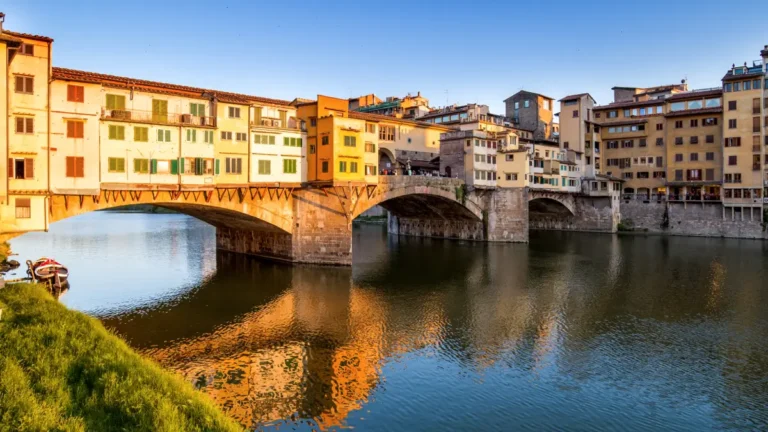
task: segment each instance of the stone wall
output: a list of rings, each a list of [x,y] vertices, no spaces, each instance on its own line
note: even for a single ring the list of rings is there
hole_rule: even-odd
[[[618,203],[614,201],[612,197],[586,197],[580,196],[574,198],[574,213],[530,213],[530,229],[547,230],[588,231],[605,232],[615,232],[620,218]]]
[[[484,231],[482,221],[457,220],[421,219],[398,217],[390,212],[388,220],[388,230],[389,234],[452,239],[473,240],[484,240]]]
[[[293,253],[295,262],[340,265],[352,265],[352,247],[351,222],[342,210],[337,198],[331,195],[325,195],[320,189],[306,189],[294,195],[294,215],[295,225],[293,231]]]
[[[487,210],[485,234],[487,241],[502,242],[528,242],[529,217],[528,206],[528,190],[524,188],[504,189],[498,188],[487,199],[485,206]]]
[[[217,249],[256,256],[283,261],[293,261],[293,247],[291,234],[274,231],[258,230],[241,230],[220,226],[216,228],[216,243]]]
[[[760,209],[741,208],[725,207],[719,203],[678,203],[630,201],[622,201],[620,206],[622,221],[631,222],[635,229],[645,230],[652,233],[675,235],[768,239],[768,234],[763,229],[760,219]],[[664,216],[668,208],[668,224],[664,227]]]

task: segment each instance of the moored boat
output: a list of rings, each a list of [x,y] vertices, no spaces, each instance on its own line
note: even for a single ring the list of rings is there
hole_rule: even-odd
[[[50,280],[64,284],[67,280],[68,276],[68,269],[62,264],[51,258],[44,257],[34,261],[36,262],[27,261],[28,267],[28,274],[33,280],[48,281]]]

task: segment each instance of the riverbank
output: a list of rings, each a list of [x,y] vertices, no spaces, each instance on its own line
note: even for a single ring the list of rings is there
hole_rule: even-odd
[[[34,430],[101,431],[119,430],[174,431],[233,431],[242,429],[218,409],[207,396],[195,390],[189,383],[136,354],[120,339],[105,329],[98,320],[68,309],[55,300],[40,285],[19,284],[0,289],[0,377],[0,431]]]

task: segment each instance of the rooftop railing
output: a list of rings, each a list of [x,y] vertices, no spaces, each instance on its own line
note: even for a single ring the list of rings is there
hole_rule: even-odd
[[[135,122],[152,123],[167,125],[213,126],[216,126],[216,117],[196,116],[189,114],[163,113],[156,113],[151,111],[102,108],[101,118],[105,120]]]

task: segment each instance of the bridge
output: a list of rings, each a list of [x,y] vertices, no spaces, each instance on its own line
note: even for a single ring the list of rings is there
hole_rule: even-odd
[[[48,223],[54,222],[88,212],[139,204],[149,204],[174,210],[197,218],[215,226],[218,249],[295,263],[352,265],[352,222],[365,211],[378,205],[389,211],[388,232],[395,234],[494,242],[528,242],[528,228],[613,231],[618,220],[614,220],[610,198],[603,198],[599,206],[594,199],[574,194],[517,188],[470,189],[459,179],[418,176],[380,176],[378,184],[361,186],[336,184],[332,186],[291,188],[283,187],[214,187],[207,190],[188,191],[168,190],[102,190],[96,195],[64,195],[52,193],[48,197]]]

